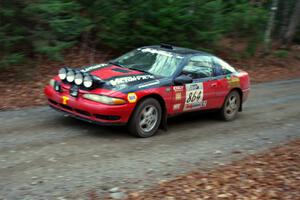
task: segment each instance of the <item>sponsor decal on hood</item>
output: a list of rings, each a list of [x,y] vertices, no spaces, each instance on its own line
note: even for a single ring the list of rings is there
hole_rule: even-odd
[[[90,71],[94,70],[107,66],[107,64],[105,63],[101,63],[103,64],[99,64],[86,67],[80,70],[82,72],[90,72]]]
[[[109,83],[114,86],[127,83],[138,81],[152,79],[156,78],[152,75],[132,75],[134,76],[129,76],[113,78],[114,79],[109,80]]]

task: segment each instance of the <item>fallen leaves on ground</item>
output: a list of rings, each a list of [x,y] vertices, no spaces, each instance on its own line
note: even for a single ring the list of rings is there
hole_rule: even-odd
[[[224,167],[209,171],[197,171],[184,175],[178,177],[171,181],[161,181],[158,185],[151,189],[141,192],[134,192],[129,194],[128,200],[154,200],[152,199],[167,200],[183,199],[192,200],[203,200],[207,199],[211,200],[220,199],[229,200],[233,199],[248,200],[264,200],[269,199],[292,200],[300,200],[300,139],[280,147],[276,147],[265,153],[257,155],[250,156],[240,161],[237,161]]]

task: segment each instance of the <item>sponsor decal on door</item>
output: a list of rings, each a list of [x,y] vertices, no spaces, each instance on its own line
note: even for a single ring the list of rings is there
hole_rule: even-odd
[[[173,86],[174,91],[177,92],[182,92],[184,87],[185,86]]]
[[[181,101],[182,97],[181,93],[179,92],[175,94],[175,100],[177,101]]]
[[[173,107],[174,112],[175,111],[180,109],[181,104],[174,104]]]
[[[228,77],[227,80],[229,88],[238,87],[240,87],[240,79],[237,77]]]

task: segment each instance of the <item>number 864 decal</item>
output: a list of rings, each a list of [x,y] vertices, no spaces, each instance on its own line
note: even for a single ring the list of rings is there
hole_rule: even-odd
[[[185,101],[184,110],[196,109],[201,107],[205,107],[206,105],[206,101],[203,101],[203,83],[194,83],[190,84],[186,84],[186,97]]]

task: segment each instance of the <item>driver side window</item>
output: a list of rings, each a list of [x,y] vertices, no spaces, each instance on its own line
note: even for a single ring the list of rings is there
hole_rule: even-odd
[[[194,79],[206,78],[214,76],[213,75],[213,64],[212,59],[210,56],[206,56],[199,55],[191,57],[186,66],[183,68],[182,73],[183,74],[188,76]]]

